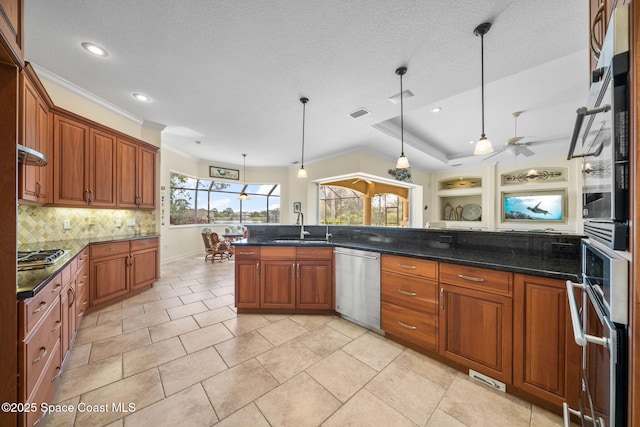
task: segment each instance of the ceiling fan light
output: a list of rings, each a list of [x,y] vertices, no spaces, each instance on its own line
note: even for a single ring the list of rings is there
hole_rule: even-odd
[[[250,198],[247,193],[243,192],[242,192],[239,197],[240,200],[250,200]]]
[[[488,139],[483,135],[476,144],[473,155],[484,155],[492,153],[494,150],[491,143],[489,139]]]
[[[297,173],[297,178],[301,178],[303,179],[308,177],[306,169],[302,166],[301,166]]]
[[[403,154],[398,158],[396,165],[396,168],[401,169],[405,169],[410,167],[410,165],[407,157]]]

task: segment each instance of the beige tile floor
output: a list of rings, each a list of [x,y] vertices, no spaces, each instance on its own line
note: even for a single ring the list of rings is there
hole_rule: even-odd
[[[204,263],[201,256],[168,264],[162,267],[162,278],[151,290],[86,316],[81,325],[66,369],[58,386],[55,402],[71,406],[75,411],[51,413],[46,419],[47,426],[303,426],[555,426],[563,424],[559,417],[512,396],[497,392],[469,379],[466,375],[335,316],[237,315],[234,308],[233,287],[233,262]]]

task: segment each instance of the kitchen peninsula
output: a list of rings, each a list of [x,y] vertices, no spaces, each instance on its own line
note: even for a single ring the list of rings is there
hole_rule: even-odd
[[[564,401],[575,402],[577,398],[578,367],[569,362],[579,351],[571,333],[571,324],[566,304],[566,280],[577,280],[580,272],[580,235],[538,232],[492,232],[461,230],[402,229],[344,226],[305,226],[310,235],[300,240],[300,226],[249,226],[249,238],[236,242],[235,302],[239,313],[325,313],[336,308],[335,301],[326,302],[337,293],[330,262],[314,266],[305,274],[299,274],[306,265],[299,261],[301,253],[313,253],[330,260],[334,247],[367,250],[381,254],[381,284],[367,283],[371,288],[379,284],[381,304],[381,329],[386,337],[476,376],[498,389],[506,390],[557,412]]]

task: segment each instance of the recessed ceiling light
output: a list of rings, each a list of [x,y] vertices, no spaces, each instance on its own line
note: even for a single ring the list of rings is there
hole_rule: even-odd
[[[109,55],[107,51],[101,47],[95,44],[88,42],[84,42],[80,44],[84,49],[93,54],[97,56],[105,57]]]
[[[431,112],[433,113],[437,113],[441,111],[443,109],[440,107],[436,107],[432,108]]]
[[[151,100],[151,98],[143,94],[139,93],[135,93],[134,92],[133,97],[140,101],[142,101],[147,102]]]
[[[473,144],[476,142],[474,140],[470,140],[469,143],[469,144]]]

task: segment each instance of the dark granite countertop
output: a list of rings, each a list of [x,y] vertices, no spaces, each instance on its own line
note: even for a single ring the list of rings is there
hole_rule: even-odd
[[[17,299],[25,299],[36,295],[39,290],[46,286],[50,280],[70,262],[80,251],[88,245],[100,243],[140,239],[161,236],[152,232],[147,234],[114,236],[106,236],[91,238],[52,241],[31,243],[17,246],[18,251],[34,251],[40,249],[62,249],[68,251],[59,262],[54,265],[45,268],[22,271],[17,272]]]
[[[564,280],[578,281],[581,267],[579,259],[551,257],[544,254],[535,255],[526,255],[506,252],[468,249],[452,248],[444,244],[437,248],[438,244],[423,242],[406,242],[398,244],[391,240],[387,241],[383,238],[376,242],[355,242],[348,240],[334,239],[329,243],[320,239],[311,239],[301,243],[289,237],[290,241],[282,241],[286,239],[275,239],[265,240],[252,238],[235,241],[232,245],[243,246],[284,246],[288,245],[308,247],[331,246],[373,251],[386,254],[405,256],[500,270]]]

